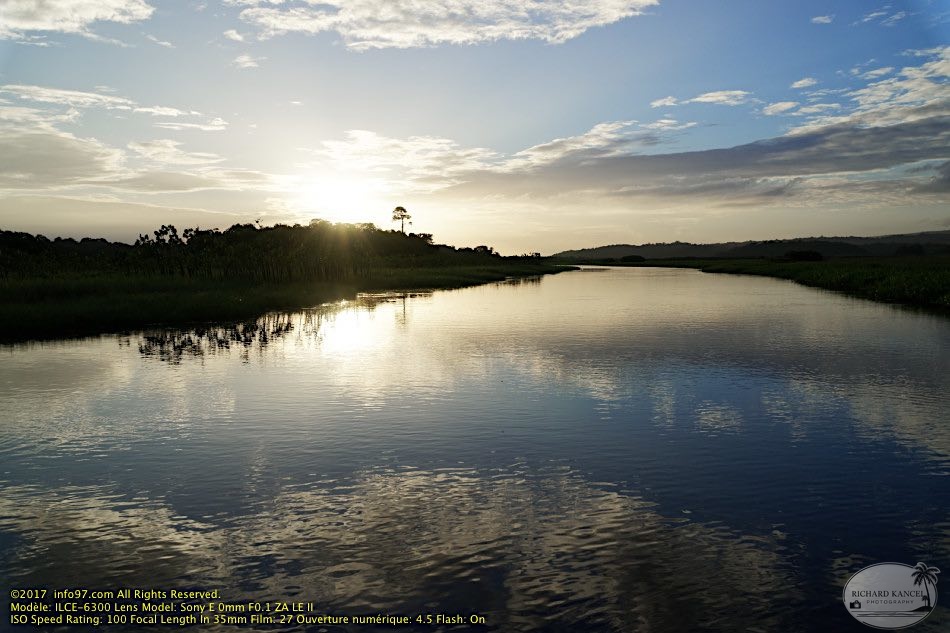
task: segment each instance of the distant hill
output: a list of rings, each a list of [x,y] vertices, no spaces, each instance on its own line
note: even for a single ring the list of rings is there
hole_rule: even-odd
[[[554,257],[578,260],[594,260],[617,259],[633,255],[651,259],[678,258],[727,258],[780,257],[791,251],[815,251],[826,257],[861,256],[886,256],[898,254],[927,254],[950,253],[950,230],[905,234],[870,237],[815,237],[775,240],[697,244],[685,242],[653,243],[640,245],[620,244],[557,252]]]

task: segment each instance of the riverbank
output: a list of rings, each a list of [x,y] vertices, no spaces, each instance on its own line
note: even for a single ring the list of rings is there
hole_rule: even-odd
[[[609,265],[694,268],[710,273],[745,274],[787,279],[808,286],[841,292],[857,297],[883,302],[919,307],[950,313],[950,256],[926,256],[922,257],[872,257],[836,258],[823,261],[792,261],[757,259],[713,260],[647,260],[643,262],[617,263]]]
[[[52,339],[111,333],[157,325],[177,326],[210,321],[232,321],[253,318],[269,311],[302,309],[330,301],[354,297],[359,292],[405,291],[459,288],[508,279],[557,273],[574,268],[540,262],[502,262],[493,265],[420,268],[397,268],[376,270],[368,275],[337,282],[304,282],[254,283],[168,277],[113,275],[12,279],[0,281],[0,342]]]

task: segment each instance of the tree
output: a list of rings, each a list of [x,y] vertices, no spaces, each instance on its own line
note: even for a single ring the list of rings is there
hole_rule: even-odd
[[[936,574],[940,573],[939,569],[935,567],[931,567],[924,563],[918,561],[911,576],[914,578],[914,585],[923,585],[926,592],[925,599],[927,603],[927,608],[931,607],[930,585],[936,585],[937,581]]]
[[[405,208],[401,206],[396,206],[393,212],[392,221],[400,221],[401,231],[405,234],[405,222],[411,219],[411,216]]]

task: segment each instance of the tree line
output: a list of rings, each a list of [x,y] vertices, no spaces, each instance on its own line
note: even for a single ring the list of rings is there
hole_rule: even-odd
[[[524,257],[502,257],[490,247],[458,248],[433,243],[432,234],[383,230],[371,224],[346,224],[315,220],[309,226],[281,224],[265,227],[249,224],[236,224],[225,230],[188,228],[180,232],[174,225],[164,225],[150,234],[143,234],[132,244],[96,239],[48,238],[23,232],[0,231],[0,275],[4,278],[118,274],[144,276],[169,276],[213,280],[236,279],[258,282],[337,280],[358,277],[383,268],[409,268],[487,265],[500,260],[520,260]]]

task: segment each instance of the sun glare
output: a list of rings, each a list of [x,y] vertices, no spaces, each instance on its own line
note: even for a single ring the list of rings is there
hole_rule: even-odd
[[[373,222],[379,224],[385,221],[387,212],[392,206],[391,197],[384,182],[378,179],[357,177],[335,174],[320,174],[322,175],[301,177],[297,193],[292,199],[292,204],[295,210],[309,218],[319,218],[334,222],[358,223],[363,222]]]

